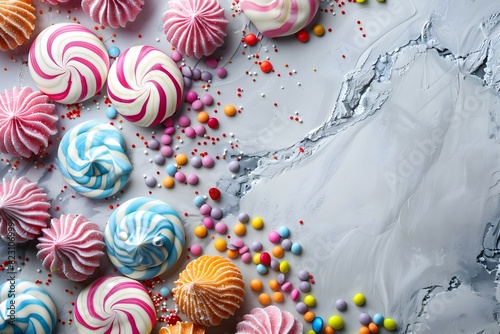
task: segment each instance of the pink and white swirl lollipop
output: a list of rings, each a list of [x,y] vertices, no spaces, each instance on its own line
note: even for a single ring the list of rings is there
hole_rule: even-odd
[[[318,11],[320,0],[241,0],[240,3],[242,11],[246,16],[256,27],[263,35],[270,38],[291,35],[302,29],[310,23]]]
[[[184,84],[182,74],[173,60],[163,52],[153,47],[143,45],[132,47],[124,51],[111,66],[108,78],[108,95],[114,106],[121,115],[129,121],[144,127],[153,126],[161,123],[175,112],[182,100]]]
[[[78,24],[68,23],[61,23],[49,27],[42,31],[31,45],[28,64],[31,75],[38,88],[53,100],[65,104],[78,103],[93,97],[104,85],[109,69],[109,57],[103,43],[88,29]]]
[[[138,282],[129,278],[118,276],[105,276],[98,279],[85,288],[78,296],[75,311],[76,328],[78,333],[83,334],[93,333],[98,334],[110,333],[117,334],[150,334],[156,322],[156,313],[154,305],[145,288]]]

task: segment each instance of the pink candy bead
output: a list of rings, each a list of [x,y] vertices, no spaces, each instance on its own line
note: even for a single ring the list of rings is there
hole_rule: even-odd
[[[282,291],[286,292],[290,291],[292,287],[292,283],[290,282],[286,282],[284,283],[283,283],[281,287]]]
[[[294,301],[298,300],[298,299],[300,295],[300,293],[298,289],[293,289],[290,294],[290,299],[291,297],[292,301]]]
[[[209,128],[213,129],[217,129],[219,126],[219,122],[217,118],[213,117],[212,117],[208,119],[208,123],[207,123],[209,127]]]
[[[202,165],[205,167],[210,168],[214,166],[214,159],[209,156],[204,156],[202,159]]]
[[[210,205],[208,204],[203,204],[200,208],[200,214],[201,214],[205,216],[209,215],[212,209]]]
[[[191,105],[192,109],[198,111],[202,109],[203,108],[203,104],[202,101],[198,100],[195,100]]]
[[[160,152],[164,157],[168,157],[172,156],[173,152],[173,149],[169,146],[164,146],[160,148]]]
[[[175,132],[175,128],[173,127],[168,127],[164,130],[164,134],[170,135],[174,133]]]
[[[195,91],[191,90],[187,92],[185,97],[186,101],[190,103],[191,103],[198,99],[198,95]]]
[[[190,251],[194,256],[198,256],[202,254],[202,247],[198,244],[194,244],[190,247]]]
[[[223,222],[218,222],[215,226],[215,231],[220,234],[225,234],[227,231],[227,225]]]
[[[244,254],[249,252],[249,247],[247,246],[243,246],[239,249],[239,253],[242,254]]]
[[[185,135],[189,138],[194,138],[196,137],[196,133],[194,129],[191,127],[189,126],[184,129],[184,131]]]
[[[237,238],[232,241],[232,244],[238,248],[240,248],[244,246],[244,242],[241,238]]]
[[[206,130],[204,126],[200,124],[195,127],[195,131],[198,136],[204,136],[206,132]]]
[[[208,229],[210,229],[214,228],[214,223],[212,219],[213,218],[207,217],[206,216],[203,220],[203,225]],[[201,209],[200,210],[201,212]]]
[[[209,67],[213,69],[217,67],[218,61],[218,60],[213,57],[209,56],[210,57],[206,57],[205,62],[205,64]]]
[[[186,127],[190,125],[191,121],[189,117],[185,115],[181,116],[180,116],[178,120],[178,124],[182,127]]]
[[[192,173],[187,176],[187,183],[191,185],[195,185],[197,184],[199,180],[197,175]]]
[[[271,231],[268,235],[268,239],[270,242],[275,244],[280,242],[281,237],[277,231]]]
[[[172,141],[172,137],[170,135],[164,134],[160,136],[160,142],[165,145],[169,145]]]
[[[213,98],[210,94],[206,94],[201,98],[201,102],[205,105],[210,105],[212,104],[214,99]]]
[[[174,121],[172,117],[167,118],[163,123],[162,123],[166,128],[173,127],[174,123]]]
[[[182,183],[186,181],[186,177],[184,173],[179,171],[175,173],[174,177],[177,181]]]
[[[248,263],[252,260],[252,256],[251,253],[247,252],[248,253],[245,253],[241,255],[241,259],[244,263]]]
[[[182,54],[177,50],[173,50],[170,54],[171,59],[176,62],[178,62],[182,60]]]

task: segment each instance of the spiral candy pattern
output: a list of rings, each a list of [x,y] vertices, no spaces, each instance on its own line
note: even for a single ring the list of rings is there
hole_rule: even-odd
[[[100,199],[111,196],[123,188],[128,181],[132,170],[132,166],[125,152],[125,143],[119,131],[111,125],[104,122],[94,120],[81,123],[68,131],[62,139],[58,151],[58,164],[65,180],[74,190],[87,197]]]
[[[0,333],[4,333],[49,334],[54,330],[57,320],[57,309],[52,299],[48,293],[36,284],[25,280],[15,280],[15,287],[11,286],[12,281],[7,281],[0,286]],[[12,314],[10,306],[15,304],[15,320],[8,316]]]
[[[119,276],[106,276],[98,279],[84,289],[78,296],[75,308],[75,316],[77,332],[83,334],[93,333],[98,334],[110,333],[115,334],[150,334],[156,322],[156,314],[154,305],[145,288],[138,282],[128,278]]]
[[[88,29],[78,24],[68,23],[54,24],[42,31],[31,45],[28,64],[31,75],[38,88],[53,100],[65,104],[78,103],[93,97],[102,87],[105,83],[109,68],[109,57],[103,43]]]
[[[241,9],[245,15],[256,27],[263,35],[270,38],[291,35],[306,27],[313,19],[318,10],[320,1],[318,0],[242,0],[240,3]]]
[[[159,275],[174,266],[181,255],[185,241],[185,234],[182,222],[177,212],[168,205],[160,200],[143,197],[139,197],[127,201],[118,207],[111,216],[105,230],[105,240],[107,252],[111,261],[121,273],[131,278],[140,280],[149,279]]]
[[[121,115],[129,121],[143,127],[158,125],[173,114],[179,106],[182,100],[184,86],[182,74],[173,60],[161,51],[153,47],[144,45],[132,47],[124,51],[111,66],[108,78],[108,95],[114,106]]]

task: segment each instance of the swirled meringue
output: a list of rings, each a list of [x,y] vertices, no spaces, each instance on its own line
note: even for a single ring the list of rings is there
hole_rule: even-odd
[[[278,307],[272,305],[265,308],[253,308],[250,313],[243,316],[243,319],[237,325],[236,330],[236,334],[303,334],[303,324],[289,312],[280,310]]]
[[[59,277],[76,281],[83,281],[89,277],[99,265],[99,258],[104,255],[104,237],[97,224],[90,222],[82,215],[69,215],[61,215],[60,219],[52,218],[50,227],[42,230],[43,235],[38,238],[39,243],[36,246],[38,250],[37,257],[42,260],[43,265],[49,272],[54,273]]]
[[[19,178],[14,178],[9,181],[3,178],[3,182],[0,186],[0,236],[5,240],[11,242],[22,243],[35,238],[47,225],[47,221],[50,217],[48,212],[50,205],[47,200],[46,194],[38,187],[36,183],[31,182],[26,176]]]
[[[139,12],[141,11],[144,4],[144,0],[130,0],[126,1],[120,0],[83,0],[81,4],[83,11],[91,17],[94,22],[114,28],[125,27],[126,23],[134,21]]]
[[[216,48],[223,44],[228,22],[224,15],[224,11],[217,0],[173,0],[168,3],[169,9],[163,14],[164,32],[168,41],[183,54],[190,57],[200,58],[212,54]]]
[[[0,152],[14,156],[30,157],[33,153],[37,154],[41,147],[47,147],[49,143],[48,138],[57,132],[56,123],[58,118],[55,112],[55,105],[48,102],[48,97],[39,91],[35,92],[29,87],[19,88],[15,87],[11,90],[7,90],[0,94]]]
[[[175,300],[180,312],[186,315],[189,320],[198,325],[213,326],[220,324],[222,320],[230,317],[242,304],[245,291],[241,271],[229,260],[220,256],[212,256],[204,255],[195,260],[191,261],[179,275],[179,279],[174,282],[175,286],[173,290]]]
[[[25,43],[26,40],[30,38],[31,34],[35,27],[35,14],[34,16],[35,9],[32,4],[31,0],[0,0],[0,17],[2,18],[0,22],[0,50],[4,51],[11,50]]]
[[[97,121],[88,121],[79,124],[68,131],[61,140],[58,151],[58,163],[61,173],[68,184],[79,193],[87,197],[100,199],[112,196],[123,188],[128,181],[132,170],[132,166],[125,152],[125,143],[119,131],[108,123]]]
[[[178,321],[175,325],[171,325],[160,328],[159,334],[205,334],[205,332],[204,328],[198,325],[191,323],[182,322]]]
[[[182,253],[185,241],[185,233],[181,219],[175,210],[162,201],[145,197],[138,197],[127,201],[118,207],[111,216],[105,230],[105,240],[107,252],[111,261],[122,274],[135,279],[144,280],[160,275],[175,265]]]
[[[74,312],[77,332],[81,334],[95,333],[98,334],[110,333],[117,334],[150,334],[156,322],[156,312],[155,307],[146,289],[138,282],[129,278],[118,276],[106,276],[98,279],[85,288],[78,296]]]

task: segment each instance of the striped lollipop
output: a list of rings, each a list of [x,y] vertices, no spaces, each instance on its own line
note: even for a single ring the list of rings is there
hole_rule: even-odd
[[[57,309],[52,299],[45,290],[34,283],[23,280],[15,280],[15,277],[12,282],[8,280],[0,286],[0,333],[50,334],[54,329],[57,322]]]
[[[159,275],[174,266],[182,253],[185,241],[185,234],[182,222],[176,211],[160,200],[143,197],[139,197],[127,201],[118,207],[111,216],[105,230],[105,240],[107,252],[111,261],[121,273],[131,278],[140,280],[149,279]]]
[[[65,104],[78,103],[93,97],[104,85],[109,69],[109,58],[103,43],[88,29],[78,24],[68,23],[54,24],[42,31],[31,45],[28,64],[31,75],[38,88],[53,100]]]
[[[246,16],[256,27],[263,35],[270,38],[291,35],[302,29],[310,23],[318,11],[320,0],[240,0],[241,9]]]
[[[105,276],[98,279],[85,288],[78,296],[75,311],[76,328],[78,333],[83,334],[93,333],[98,334],[110,333],[117,334],[150,334],[156,322],[156,314],[154,305],[145,288],[138,282],[128,278],[119,276]]]
[[[132,47],[123,52],[111,67],[108,78],[108,95],[117,111],[127,120],[137,125],[147,127],[159,124],[173,114],[181,103],[184,87],[182,74],[173,60],[161,51],[153,47],[141,45]]]
[[[125,143],[119,131],[108,123],[94,120],[81,123],[68,131],[61,140],[58,151],[58,164],[64,178],[73,189],[87,197],[100,199],[111,196],[123,188],[129,180],[129,176],[132,170],[132,166],[125,152]]]

